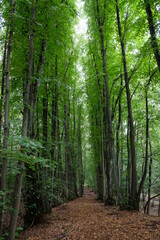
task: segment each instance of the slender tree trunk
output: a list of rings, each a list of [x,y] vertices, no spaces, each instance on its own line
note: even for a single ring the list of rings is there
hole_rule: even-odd
[[[78,168],[79,176],[79,194],[81,198],[83,194],[83,172],[82,157],[82,148],[81,133],[81,107],[79,103],[78,106],[78,166],[79,170]]]
[[[35,170],[31,169],[30,165],[26,163],[26,172],[25,191],[25,195],[26,211],[25,215],[24,222],[25,227],[27,227],[34,223],[38,223],[42,221],[42,216],[45,211],[43,207],[44,207],[43,203],[42,194],[40,194],[42,186],[45,182],[46,181],[42,181],[42,185],[40,184],[38,180],[37,170],[37,165],[35,166]],[[45,40],[42,41],[41,51],[41,55],[40,55],[38,67],[35,74],[35,68],[33,63],[32,72],[33,70],[32,74],[35,78],[35,81],[30,84],[30,92],[29,96],[30,102],[29,106],[30,106],[29,112],[28,123],[28,137],[32,139],[36,139],[35,132],[35,112],[37,103],[39,87],[39,84],[37,80],[37,77],[41,77],[43,69],[43,67],[45,59],[44,55],[45,55],[47,45]],[[32,151],[31,155],[36,155],[36,153]],[[45,88],[45,92],[47,92],[46,90]],[[44,152],[43,153],[45,156]]]
[[[157,194],[149,199],[146,204],[144,208],[144,214],[146,211],[146,209],[148,205],[151,200],[160,196],[159,192],[158,194]]]
[[[31,169],[30,165],[26,163],[25,178],[25,204],[26,210],[25,214],[24,223],[25,227],[27,228],[33,224],[33,223],[36,224],[41,222],[43,218],[43,214],[47,211],[47,194],[45,194],[47,191],[45,186],[46,180],[47,171],[46,168],[42,169],[41,170],[41,175],[43,176],[41,180],[41,184],[39,183],[38,178],[37,170],[37,165],[35,166],[35,170]],[[37,82],[30,84],[30,104],[28,128],[28,137],[32,139],[35,139],[35,126],[34,121],[35,115],[35,111],[38,95],[37,86]],[[43,144],[44,148],[42,154],[43,158],[47,158],[47,122],[48,104],[47,85],[45,82],[45,86],[44,89],[45,95],[43,98]],[[31,155],[36,155],[36,153],[32,151]]]
[[[103,127],[103,122],[101,119],[101,153],[102,161],[103,175],[103,201],[106,202],[106,164],[104,156],[104,142],[103,144],[104,140]]]
[[[147,212],[148,216],[150,212],[150,203],[149,199],[151,198],[151,192],[152,178],[152,160],[153,162],[152,157],[152,145],[150,140],[149,142],[150,151],[150,155],[149,170],[149,178],[148,182],[149,180],[148,185],[148,203]]]
[[[143,134],[142,132],[141,141],[141,146],[142,154],[144,161],[142,165],[142,173],[144,173],[144,169],[145,161],[146,157],[145,159],[145,154],[143,144]],[[145,197],[144,186],[143,184],[142,190],[142,194],[143,202],[145,202]]]
[[[103,202],[103,181],[102,176],[103,172],[101,164],[101,162],[98,162],[98,165],[96,170],[97,174],[97,198],[98,200],[102,200]],[[97,159],[97,154],[96,157]]]
[[[55,145],[56,139],[56,132],[57,134],[57,138],[60,137],[59,129],[57,128],[59,128],[58,123],[59,125],[58,114],[58,57],[56,54],[55,59],[55,75],[54,73],[55,80],[55,84],[53,83],[52,103],[52,127],[51,138],[52,142],[51,151],[51,155],[52,163],[55,164],[56,156],[56,149]],[[51,195],[53,194],[54,190],[54,182],[56,174],[56,173],[59,169],[59,165],[58,163],[58,167],[55,169],[54,167],[51,171],[52,184],[51,191]],[[61,162],[61,146],[58,146],[58,153],[59,163]],[[51,205],[52,207],[53,200],[53,196],[51,199]],[[58,135],[59,133],[59,137]]]
[[[131,166],[130,151],[130,139],[129,134],[130,136],[129,132],[130,134],[129,120],[128,118],[127,131],[127,149],[128,157],[127,172],[127,195],[130,196],[131,192]]]
[[[119,99],[119,112],[118,121],[116,135],[116,145],[117,149],[116,160],[116,164],[117,166],[116,167],[117,171],[118,183],[120,189],[120,184],[121,180],[120,180],[121,178],[120,173],[121,175],[120,166],[120,151],[119,136],[120,132],[121,120],[121,96]],[[122,80],[121,83],[120,91],[121,93],[122,85]]]
[[[65,139],[65,174],[66,190],[66,199],[68,200],[70,195],[69,188],[69,171],[70,165],[69,167],[70,162],[69,153],[69,125],[68,112],[68,108],[67,104],[68,104],[67,100],[65,97],[64,110],[64,123]],[[69,99],[68,100],[69,102]]]
[[[74,85],[73,100],[73,138],[72,142],[73,140],[72,146],[73,144],[73,170],[72,168],[73,174],[74,188],[75,196],[79,197],[78,196],[77,183],[77,163],[76,148],[76,143],[75,145],[76,141],[76,119],[75,104],[76,104],[75,97],[75,83]]]
[[[30,35],[29,48],[29,55],[27,72],[26,85],[25,83],[24,92],[23,103],[24,107],[23,114],[22,133],[22,137],[27,137],[28,129],[28,121],[29,105],[29,101],[30,83],[32,71],[33,54],[33,50],[34,42],[33,43],[34,37],[34,30],[35,12],[35,7],[37,0],[35,0],[33,3],[32,8],[31,27]],[[18,214],[19,210],[20,201],[21,197],[22,179],[24,167],[24,162],[22,161],[21,160],[18,164],[18,173],[16,177],[14,190],[13,194],[12,207],[14,210],[13,212],[12,210],[9,228],[9,235],[8,239],[10,240],[14,240]],[[25,146],[22,146],[21,149],[22,152],[24,152]]]
[[[51,136],[52,142],[51,155],[53,164],[55,161],[56,151],[55,147],[56,135],[57,119],[58,100],[58,83],[57,85],[58,77],[58,58],[56,54],[55,63],[55,79],[56,81],[54,87],[54,91],[52,97],[52,131]],[[52,175],[54,181],[55,174],[55,170],[53,170]]]
[[[140,184],[138,192],[138,198],[140,201],[140,195],[142,191],[143,186],[146,178],[148,165],[148,147],[149,143],[148,145],[149,139],[149,117],[148,102],[148,92],[146,89],[146,93],[144,94],[146,94],[145,98],[146,102],[146,148],[145,161],[143,174]]]
[[[149,140],[149,117],[148,100],[148,92],[149,86],[151,82],[153,75],[154,77],[154,72],[152,75],[150,74],[149,80],[147,84],[146,85],[145,95],[146,107],[146,147],[145,160],[143,173],[139,188],[138,193],[138,198],[140,202],[140,195],[142,191],[146,177],[147,173],[148,165],[148,156]],[[150,63],[149,65],[149,73],[150,71]],[[150,195],[150,192],[149,193]]]
[[[35,139],[35,115],[36,107],[38,99],[39,85],[40,87],[40,85],[37,79],[38,78],[42,76],[43,67],[45,59],[45,54],[47,46],[47,42],[43,40],[42,43],[41,56],[40,54],[39,62],[37,70],[37,73],[35,73],[35,64],[33,64],[32,70],[32,74],[34,77],[34,82],[31,83],[30,88],[30,92],[29,96],[30,100],[30,108],[29,112],[28,127],[28,137],[32,138],[30,139]]]
[[[103,33],[100,29],[101,41],[101,49],[103,60],[103,70],[104,74],[105,90],[106,107],[105,108],[106,114],[105,112],[106,120],[105,118],[106,124],[106,140],[107,148],[106,146],[107,156],[106,162],[107,178],[107,187],[108,191],[107,204],[114,204],[112,203],[113,197],[112,186],[111,167],[112,157],[112,146],[114,145],[113,142],[112,129],[111,114],[110,103],[108,85],[107,73],[106,64],[106,51],[104,45],[104,38]]]
[[[35,139],[39,141],[40,137],[40,132],[39,119],[39,99],[37,99],[37,103],[36,114],[36,134]],[[38,157],[39,155],[39,150],[38,152]]]
[[[7,152],[8,146],[9,126],[9,96],[10,76],[10,66],[11,50],[13,38],[14,11],[14,0],[12,0],[11,3],[11,23],[9,36],[9,40],[7,50],[7,57],[6,72],[6,76],[4,77],[4,72],[2,73],[4,78],[5,78],[5,104],[4,123],[4,133],[3,148],[5,152],[4,155],[2,163],[1,183],[1,188],[0,190],[4,192],[4,193],[1,200],[2,207],[0,210],[0,235],[1,235],[3,230],[4,210],[5,203],[6,199],[7,183]],[[3,78],[2,81],[2,93],[3,93],[4,81],[3,83],[4,79]],[[5,69],[5,51],[4,54],[4,66],[3,66]],[[3,100],[3,95],[1,96],[1,100]],[[0,133],[1,135],[1,131]]]
[[[120,177],[121,179],[120,172],[120,151],[119,136],[120,127],[121,119],[121,104],[119,104],[119,117],[117,126],[116,137],[116,149],[117,147],[116,151],[117,149],[116,156],[116,164],[117,174],[119,189],[120,187]]]
[[[98,0],[96,1],[97,13],[96,11],[97,16],[97,20],[99,31],[101,42],[101,52],[103,64],[103,69],[104,83],[105,89],[104,93],[105,97],[105,104],[106,102],[105,109],[106,113],[105,114],[106,120],[105,118],[106,126],[105,124],[106,130],[106,145],[107,143],[106,149],[107,157],[106,161],[107,179],[107,185],[108,195],[107,199],[106,204],[111,205],[113,204],[113,197],[111,172],[111,163],[113,160],[114,170],[114,174],[116,186],[117,196],[117,201],[119,201],[120,195],[118,183],[116,167],[115,159],[114,146],[114,142],[112,126],[111,109],[110,104],[110,100],[108,84],[107,72],[106,61],[106,52],[104,40],[104,35],[103,30],[105,19],[105,14],[106,4],[104,5],[104,9],[103,18],[101,22],[100,16],[100,12]]]
[[[6,73],[5,72],[6,64],[6,60],[7,44],[7,39],[8,35],[9,25],[7,27],[5,39],[4,51],[3,55],[3,59],[2,72],[2,78],[1,91],[0,106],[0,145],[1,147],[1,142],[2,126],[2,114],[3,106],[4,90],[4,86]]]
[[[123,147],[124,132],[123,122],[121,119],[121,139],[119,140],[121,140],[120,155],[122,167],[121,168],[121,175],[122,177],[122,175],[124,171],[124,164],[125,166],[124,159],[124,145]],[[121,179],[121,185],[124,190],[125,188],[125,183],[122,178]],[[126,171],[126,175],[127,177],[127,173]]]
[[[98,83],[98,110],[97,114],[99,119],[98,118],[99,126],[96,127],[100,127],[101,135],[101,150],[100,154],[102,162],[102,166],[103,182],[103,201],[106,202],[106,185],[107,187],[106,180],[106,160],[105,155],[106,153],[104,143],[105,138],[104,127],[106,125],[106,121],[105,100],[105,89],[104,87],[102,92],[101,89],[101,85],[100,83],[101,81],[97,65],[95,56],[93,53],[93,58],[94,62],[95,70],[97,77]],[[101,113],[101,109],[102,109],[101,105],[103,105],[103,114]],[[97,124],[98,126],[98,123]],[[99,180],[100,182],[100,179]]]
[[[36,78],[35,82],[36,81],[34,86],[35,90],[34,97],[34,103],[33,110],[34,112],[36,107],[36,112],[37,128],[37,132],[35,137],[39,142],[39,123],[38,108],[38,97],[39,87],[40,85]],[[43,72],[43,68],[45,60],[45,55],[47,48],[47,42],[48,41],[44,40],[42,42],[42,52],[40,56],[39,63],[37,71],[37,77],[41,77]]]
[[[144,1],[146,8],[146,12],[148,20],[149,27],[151,38],[151,43],[155,57],[159,71],[160,71],[160,53],[158,45],[158,42],[156,37],[155,28],[153,20],[152,12],[150,4],[148,0],[144,0]]]
[[[48,157],[48,146],[47,142],[48,138],[48,90],[47,83],[45,83],[44,89],[43,106],[43,144],[44,148],[43,153],[43,158],[47,159]],[[42,181],[43,179],[42,186],[43,184],[42,191],[44,192],[44,196],[42,197],[43,201],[42,200],[43,208],[42,214],[45,213],[50,213],[52,208],[50,204],[48,196],[49,190],[47,184],[48,175],[48,171],[46,167],[43,167],[42,176],[43,174]],[[50,191],[54,190],[52,189],[52,187]],[[54,144],[53,142],[52,144]],[[51,193],[52,195],[52,192]]]
[[[63,138],[63,133],[62,131],[62,136],[60,136],[60,126],[59,115],[59,111],[57,108],[57,133],[58,149],[57,157],[58,161],[58,176],[60,180],[60,181],[64,181],[63,171],[62,162],[61,151],[61,147],[62,143],[61,142]]]
[[[131,100],[129,83],[127,67],[126,57],[124,41],[122,34],[121,28],[121,24],[119,10],[119,5],[118,0],[116,0],[117,21],[118,25],[118,29],[121,45],[122,56],[123,62],[124,71],[126,88],[127,101],[128,111],[129,120],[130,128],[130,132],[131,150],[132,168],[132,189],[131,193],[132,207],[136,210],[140,209],[139,208],[137,198],[137,177],[136,160],[135,141],[134,127],[133,122],[132,109]]]

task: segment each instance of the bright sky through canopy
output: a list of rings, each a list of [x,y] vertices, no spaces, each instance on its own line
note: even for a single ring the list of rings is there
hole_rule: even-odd
[[[83,16],[83,12],[84,2],[80,0],[77,0],[76,4],[77,6],[79,18],[78,16],[79,20],[79,22],[76,26],[75,29],[76,27],[76,33],[81,35],[82,34],[86,34],[87,32],[87,19]]]

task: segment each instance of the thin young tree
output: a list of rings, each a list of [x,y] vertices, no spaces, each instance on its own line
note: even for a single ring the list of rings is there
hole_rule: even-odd
[[[132,204],[134,209],[138,209],[137,194],[137,173],[136,160],[135,141],[134,127],[133,120],[132,107],[131,100],[131,96],[130,91],[128,74],[126,57],[126,53],[124,40],[125,32],[123,35],[122,30],[120,17],[119,6],[119,2],[120,1],[116,0],[116,5],[117,19],[118,29],[120,40],[121,46],[122,58],[124,70],[125,82],[126,88],[127,102],[128,112],[130,131],[131,150],[132,168],[132,185],[131,196]]]
[[[36,6],[37,0],[34,0],[33,4],[32,2],[32,7],[31,26],[30,32],[29,49],[28,64],[26,81],[24,89],[23,106],[24,106],[23,113],[22,133],[23,138],[27,137],[28,129],[28,124],[29,104],[30,100],[29,102],[30,85],[32,70],[33,57],[34,37],[34,24],[35,18]],[[9,227],[9,235],[8,239],[10,240],[14,240],[15,236],[16,227],[18,214],[19,210],[21,196],[22,180],[24,167],[24,163],[25,162],[21,161],[18,163],[19,171],[16,177],[14,190],[13,195],[13,199],[12,206],[13,210],[11,214],[11,217]],[[26,146],[21,146],[22,153],[24,151],[25,147]]]
[[[5,103],[4,122],[4,139],[3,141],[4,155],[2,163],[1,185],[1,191],[4,193],[1,200],[2,204],[2,208],[0,210],[0,235],[1,235],[3,230],[4,210],[5,203],[6,199],[7,183],[7,150],[8,146],[9,126],[9,100],[10,80],[10,68],[11,50],[13,38],[14,24],[14,0],[12,0],[11,3],[10,22],[10,26],[9,39],[7,49],[7,60],[6,67],[5,86]],[[4,62],[5,60],[5,52],[4,54]],[[2,92],[3,90],[3,84],[2,86]],[[3,77],[4,77],[4,71],[3,73]],[[3,83],[3,79],[2,80],[2,85]]]

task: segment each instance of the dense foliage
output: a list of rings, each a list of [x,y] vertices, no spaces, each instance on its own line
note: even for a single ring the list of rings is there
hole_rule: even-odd
[[[2,171],[1,178],[1,229],[1,234],[3,229],[3,222],[10,209],[11,218],[9,228],[9,239],[14,239],[16,224],[20,202],[24,201],[25,211],[24,221],[26,228],[43,220],[43,214],[51,212],[52,206],[74,198],[83,194],[82,144],[81,138],[82,108],[81,104],[78,99],[76,81],[79,76],[76,66],[78,54],[77,47],[73,37],[75,33],[74,27],[77,20],[77,13],[75,1],[25,1],[4,1],[1,3],[2,17],[2,32],[1,39],[2,47],[1,52],[3,56],[4,64],[1,74],[2,79],[1,92],[1,115],[4,116],[4,129],[1,119],[1,167]],[[21,190],[23,193],[23,198],[21,198]],[[3,101],[6,105],[3,109]]]
[[[83,58],[84,70],[86,73],[86,86],[88,97],[88,102],[90,130],[92,138],[90,142],[92,146],[92,156],[95,163],[94,167],[97,174],[97,189],[98,197],[109,204],[113,204],[117,200],[122,208],[139,209],[140,196],[141,192],[148,193],[148,198],[150,198],[150,191],[152,186],[152,193],[158,193],[159,179],[159,164],[157,152],[159,148],[157,137],[158,137],[158,129],[159,101],[158,97],[159,87],[159,60],[160,54],[158,46],[159,44],[159,1],[109,1],[101,0],[89,1],[85,1],[85,11],[88,17],[88,39],[85,46],[87,53],[87,57]],[[107,200],[106,197],[106,187],[107,189]]]

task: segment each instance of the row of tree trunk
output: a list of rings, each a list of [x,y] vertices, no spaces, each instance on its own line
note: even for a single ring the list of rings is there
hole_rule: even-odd
[[[107,18],[106,13],[107,5],[105,0],[104,1],[103,10],[99,0],[95,0],[94,4],[94,14],[97,28],[99,32],[101,55],[101,61],[103,72],[103,83],[101,82],[100,75],[100,71],[97,66],[96,57],[93,52],[93,63],[98,83],[98,99],[103,99],[102,101],[97,103],[99,111],[97,119],[94,120],[90,123],[97,128],[101,129],[101,139],[98,139],[101,150],[100,154],[101,158],[97,165],[97,188],[98,198],[103,199],[105,203],[110,205],[115,203],[114,196],[116,190],[116,202],[120,204],[124,201],[122,198],[120,191],[121,187],[121,173],[123,169],[123,163],[120,163],[124,157],[119,155],[123,153],[123,149],[120,149],[120,131],[122,123],[122,119],[121,115],[122,111],[121,102],[121,96],[125,87],[126,91],[126,96],[128,111],[127,141],[128,160],[126,186],[126,191],[128,198],[128,203],[126,203],[126,208],[128,207],[131,209],[139,210],[140,196],[146,179],[148,167],[149,155],[149,144],[151,146],[151,142],[149,142],[149,118],[148,95],[148,90],[152,79],[155,73],[149,73],[149,80],[146,85],[145,89],[146,109],[146,145],[144,166],[139,186],[138,187],[137,172],[135,136],[135,130],[132,109],[132,96],[131,95],[129,82],[132,76],[129,76],[127,65],[127,59],[125,46],[126,42],[125,36],[126,34],[126,27],[124,29],[124,33],[122,30],[119,5],[119,1],[115,0],[116,7],[117,25],[121,49],[122,64],[123,68],[120,75],[121,81],[119,93],[117,100],[115,102],[115,108],[111,109],[111,94],[109,90],[109,86],[108,77],[106,57],[107,57],[106,50],[107,50],[104,30]],[[154,27],[152,13],[150,5],[148,1],[145,1],[145,3],[151,37],[151,43],[159,70],[159,50]],[[116,131],[116,143],[115,145],[113,128],[115,113],[115,109],[118,103],[118,117]],[[149,194],[150,196],[151,180],[151,173],[152,157],[150,157],[149,174]],[[125,22],[125,27],[127,23],[128,13],[127,11]],[[123,87],[123,77],[124,75],[124,81],[125,85]],[[103,114],[101,114],[101,108],[103,108]]]
[[[25,212],[24,223],[26,228],[41,222],[44,214],[51,212],[53,206],[63,201],[67,201],[83,195],[84,176],[83,172],[82,151],[82,134],[81,127],[83,106],[77,100],[75,84],[72,92],[69,87],[70,81],[67,73],[72,66],[72,53],[68,56],[68,63],[63,69],[64,74],[60,76],[59,66],[61,59],[56,53],[52,59],[46,59],[47,49],[47,38],[43,37],[41,40],[41,47],[38,56],[38,65],[35,60],[36,52],[34,48],[36,35],[35,22],[37,11],[37,4],[38,0],[33,0],[32,5],[30,23],[28,27],[29,31],[28,54],[27,67],[24,75],[26,75],[23,86],[22,137],[23,141],[20,147],[20,152],[23,157],[18,161],[17,168],[17,174],[14,183],[14,187],[12,199],[12,208],[9,226],[9,235],[8,239],[14,240],[16,231],[19,208],[22,201],[24,202],[25,208]],[[7,183],[7,157],[9,130],[9,106],[10,100],[9,96],[10,78],[10,65],[12,45],[14,41],[14,30],[16,31],[14,20],[14,9],[15,5],[14,0],[12,0],[9,23],[6,34],[9,40],[5,42],[4,51],[1,94],[0,115],[0,135],[2,132],[2,122],[3,98],[5,97],[3,151],[5,150],[1,170],[2,174],[1,179],[2,202],[0,212],[0,235],[3,235],[4,226],[5,208],[8,188]],[[25,141],[34,142],[42,142],[42,147],[35,149],[26,146]],[[64,87],[63,92],[58,85],[61,76]],[[33,159],[38,159],[42,159],[43,163],[39,160],[38,163],[34,163]],[[31,157],[32,162],[24,160],[26,155],[26,159]],[[24,194],[23,199],[21,197],[22,187]],[[71,101],[73,101],[73,109],[71,109]],[[60,201],[56,196],[60,195]],[[4,84],[5,85],[5,96],[4,94]],[[59,28],[57,23],[56,28]],[[60,94],[63,95],[60,99]]]

